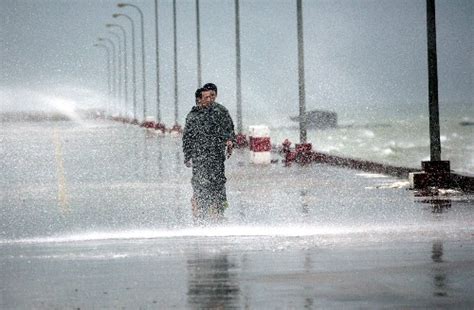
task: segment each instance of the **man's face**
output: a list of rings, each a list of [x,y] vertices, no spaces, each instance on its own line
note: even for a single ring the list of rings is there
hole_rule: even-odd
[[[202,107],[206,107],[210,106],[213,101],[212,100],[212,91],[203,91],[201,96],[200,103]]]
[[[214,103],[216,99],[217,95],[218,94],[214,91],[213,90],[209,91],[211,92],[211,102]]]

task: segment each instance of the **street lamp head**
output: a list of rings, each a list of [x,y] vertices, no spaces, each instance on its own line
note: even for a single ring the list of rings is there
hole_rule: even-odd
[[[116,18],[120,16],[122,14],[118,14],[116,13],[112,15],[114,19],[115,18]]]
[[[128,5],[124,3],[120,3],[116,5],[120,8],[127,6]]]
[[[106,27],[112,27],[114,25],[110,24],[106,24]]]

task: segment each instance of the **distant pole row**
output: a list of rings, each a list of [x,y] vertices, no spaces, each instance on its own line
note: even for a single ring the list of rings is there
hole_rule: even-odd
[[[128,83],[127,36],[124,26],[108,23],[106,27],[111,28],[115,27],[120,29],[123,39],[115,32],[109,33],[118,40],[117,46],[111,38],[100,37],[94,46],[106,50],[107,64],[107,83],[109,97],[119,104],[119,110],[123,117],[127,117],[128,97]],[[436,52],[436,33],[434,0],[426,0],[427,14],[429,97],[431,155],[431,161],[440,161],[441,153],[439,125]],[[299,104],[300,144],[307,144],[307,122],[305,96],[304,36],[303,29],[303,0],[296,0],[296,8],[297,41],[298,59],[298,92]],[[236,86],[237,130],[239,134],[243,132],[242,115],[240,32],[240,13],[239,0],[234,0],[235,10]],[[148,115],[146,84],[145,43],[144,15],[142,10],[136,5],[128,3],[118,3],[117,8],[132,8],[139,14],[141,39],[142,93],[143,121]],[[179,113],[178,104],[178,76],[177,37],[177,1],[173,0],[172,4],[173,20],[173,50],[174,80],[174,117],[175,125],[178,126]],[[137,107],[137,94],[135,29],[134,21],[129,15],[121,13],[114,13],[113,18],[123,17],[129,20],[131,25],[133,110],[134,122],[138,122]],[[158,14],[158,0],[154,0],[156,68],[156,121],[161,124],[160,87],[160,80]],[[197,49],[197,80],[198,88],[202,83],[202,66],[200,16],[200,5],[199,0],[195,0]],[[107,108],[110,112],[113,108],[109,103]],[[122,52],[122,39],[123,41],[123,55]]]
[[[107,90],[108,98],[111,98],[113,93],[113,88],[112,90],[113,85],[112,81],[111,64],[111,55],[109,47],[107,45],[99,43],[97,43],[93,46],[104,49],[106,52],[107,64],[106,62],[107,82]],[[110,106],[108,102],[107,104],[106,111],[108,115],[110,112],[111,107]]]
[[[135,35],[135,28],[133,20],[131,17],[125,14],[116,14],[112,14],[113,18],[123,17],[130,21],[131,26],[132,54],[132,80],[133,86],[132,84],[133,98],[133,115],[134,119],[137,119],[137,99],[136,78],[136,68]]]
[[[106,27],[111,28],[115,27],[120,29],[122,37],[114,32],[109,32],[118,42],[117,44],[109,38],[101,37],[97,39],[104,44],[94,44],[94,46],[106,49],[108,82],[108,89],[109,97],[119,105],[119,115],[124,118],[128,117],[129,98],[128,91],[128,78],[127,35],[125,28],[119,24],[107,23]],[[240,13],[239,0],[234,0],[235,12],[236,83],[236,95],[237,129],[238,133],[243,133],[242,112],[242,98],[240,36]],[[117,3],[117,8],[132,8],[139,14],[141,43],[142,89],[142,119],[144,122],[148,115],[146,69],[144,16],[143,12],[137,5],[129,3]],[[178,126],[179,114],[178,102],[179,102],[178,66],[177,15],[177,1],[173,0],[172,4],[173,32],[173,55],[174,97],[174,123]],[[135,31],[135,24],[133,18],[123,13],[113,13],[112,18],[124,17],[130,22],[131,33],[132,69],[133,122],[138,123],[137,92],[137,69]],[[160,77],[158,15],[158,0],[154,0],[155,37],[156,83],[156,119],[159,124],[162,120],[160,100]],[[197,83],[198,87],[202,85],[202,63],[200,17],[200,0],[195,0],[197,49]],[[298,43],[300,65],[298,70],[302,71],[302,51],[300,54],[300,43]],[[302,99],[301,90],[305,91],[301,86],[303,76],[300,72],[300,100]],[[298,18],[298,31],[302,23],[299,13]],[[301,11],[301,0],[297,0],[297,6]],[[300,117],[304,113],[300,102]],[[302,34],[298,33],[298,39],[302,38]],[[108,104],[108,110],[112,111],[112,107]]]
[[[127,31],[122,25],[114,23],[108,23],[104,25],[108,28],[116,28],[120,29],[120,34],[110,31],[108,34],[112,36],[118,41],[117,45],[111,38],[105,37],[99,37],[98,41],[104,44],[94,44],[94,46],[106,49],[107,53],[108,94],[111,99],[118,104],[119,116],[127,120],[129,116],[127,111],[129,106],[128,81]],[[142,95],[143,119],[146,118],[148,109],[146,91],[146,75],[145,52],[145,40],[144,17],[142,10],[137,5],[126,3],[120,3],[116,6],[120,8],[129,7],[133,8],[139,13],[140,21],[141,44],[142,84]],[[134,20],[129,15],[122,13],[116,13],[111,16],[117,18],[121,17],[126,18],[130,23],[131,33],[132,69],[132,78],[133,122],[138,123],[137,98],[137,83],[136,56],[135,25]],[[159,86],[157,89],[157,100],[158,120],[161,119],[159,103]],[[113,109],[109,103],[107,106],[108,113],[112,113],[118,109]],[[158,48],[157,49],[157,81],[159,81]],[[158,47],[158,31],[156,34],[156,46]],[[157,9],[157,0],[154,1]]]
[[[128,117],[127,109],[129,105],[128,80],[127,32],[123,25],[108,23],[106,28],[119,28],[122,36],[114,32],[108,32],[114,39],[103,37],[97,39],[102,43],[93,45],[106,50],[108,77],[107,81],[109,97],[119,105],[119,115],[124,118]],[[240,29],[239,0],[235,0],[236,67],[236,93],[237,115],[237,129],[240,134],[243,130],[242,117],[241,68],[240,47]],[[146,69],[144,15],[142,10],[136,5],[129,3],[118,3],[117,8],[133,8],[139,15],[141,40],[142,92],[143,121],[148,115]],[[133,18],[123,13],[113,13],[112,18],[124,17],[130,22],[131,46],[132,78],[133,122],[138,122],[137,99],[137,69],[135,31],[135,24]],[[179,99],[178,66],[177,15],[177,1],[173,0],[172,6],[173,16],[173,46],[174,88],[174,117],[175,125],[178,125],[179,115],[178,103]],[[160,87],[159,39],[158,18],[158,0],[154,0],[155,37],[156,81],[156,121],[161,124]],[[198,87],[202,85],[202,64],[200,18],[200,5],[199,0],[195,0],[196,18],[197,56],[197,81]],[[109,102],[108,109],[111,114],[113,108]]]
[[[130,7],[136,9],[140,16],[141,32],[141,40],[142,62],[142,85],[143,113],[143,119],[145,119],[147,112],[146,90],[146,71],[145,66],[146,68],[145,61],[145,43],[144,32],[145,34],[144,27],[144,16],[142,10],[137,6],[132,4],[126,3],[120,3],[117,5],[119,8]]]

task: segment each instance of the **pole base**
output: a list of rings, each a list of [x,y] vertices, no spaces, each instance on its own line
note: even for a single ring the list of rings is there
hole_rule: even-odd
[[[450,161],[422,161],[422,171],[409,173],[409,180],[411,189],[426,189],[429,187],[448,188],[451,186]]]
[[[422,170],[427,173],[434,174],[449,174],[450,172],[450,162],[448,161],[422,161]]]

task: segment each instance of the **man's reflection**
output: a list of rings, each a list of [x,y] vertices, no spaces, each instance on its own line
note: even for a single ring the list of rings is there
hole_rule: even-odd
[[[304,190],[300,190],[300,200],[302,208],[302,212],[304,215],[308,215],[309,213],[309,209],[308,196],[307,198],[308,193],[306,189],[302,189]]]
[[[447,296],[446,277],[447,279],[446,273],[442,264],[443,262],[443,243],[440,241],[434,241],[432,247],[432,253],[431,257],[434,264],[433,269],[434,280],[433,284],[434,288],[434,293],[432,295],[442,297]]]
[[[434,213],[444,213],[442,212],[448,209],[451,208],[451,200],[449,199],[432,199],[430,203],[431,203],[432,211]]]
[[[157,141],[157,152],[156,159],[158,163],[158,177],[161,178],[163,177],[163,154],[162,150],[163,146],[163,140],[162,138],[158,138]]]
[[[304,306],[305,309],[312,309],[314,306],[314,298],[312,297],[312,293],[314,288],[313,286],[305,285],[304,288],[305,293]],[[311,255],[311,254],[308,250],[305,254],[304,266],[304,270],[306,274],[310,274],[312,272],[313,268],[313,261]]]
[[[236,275],[232,270],[236,266],[229,261],[227,254],[218,254],[207,257],[203,257],[200,253],[195,253],[192,258],[188,259],[187,263],[188,275],[188,303],[191,308],[202,309],[216,309],[233,308],[238,307],[239,303],[240,289]]]
[[[141,139],[139,138],[141,138],[138,131],[136,131],[132,137],[132,142],[133,146],[132,147],[133,152],[133,156],[130,156],[130,160],[132,161],[132,165],[131,166],[133,170],[132,173],[135,177],[139,179],[140,177],[140,170],[142,162],[142,160],[140,152],[142,151],[142,147],[139,146]]]
[[[148,166],[149,162],[149,154],[148,144],[151,137],[151,134],[149,130],[147,129],[145,132],[143,142],[143,151],[142,149],[143,154],[142,175],[144,180],[148,180],[149,175],[148,174],[148,170],[149,170]]]
[[[416,191],[414,195],[417,197],[422,198],[418,200],[415,201],[417,202],[429,204],[433,213],[442,213],[447,210],[451,208],[451,199],[447,198],[441,198],[439,197],[439,193],[436,191],[434,192],[430,190],[424,190],[420,191]]]

